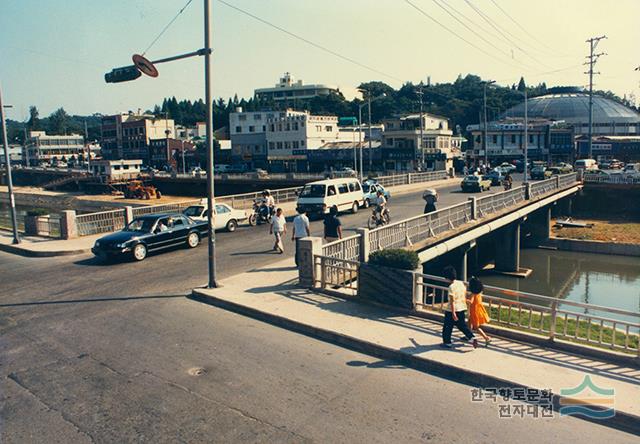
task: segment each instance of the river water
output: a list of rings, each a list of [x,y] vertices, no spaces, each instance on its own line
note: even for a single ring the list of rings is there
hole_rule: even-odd
[[[489,275],[481,277],[483,282],[490,285],[596,305],[636,312],[640,312],[640,258],[634,257],[581,253],[536,249],[526,249],[521,251],[521,267],[529,268],[534,271],[527,279],[497,275]],[[591,312],[605,317],[640,323],[640,318],[602,312]],[[579,311],[578,307],[573,307],[570,311]]]

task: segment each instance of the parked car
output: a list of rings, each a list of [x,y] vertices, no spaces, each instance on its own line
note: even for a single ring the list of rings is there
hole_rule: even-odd
[[[535,166],[531,169],[530,176],[532,180],[542,180],[546,178],[545,175],[547,168],[543,166]]]
[[[468,175],[462,180],[461,184],[461,188],[463,192],[481,192],[486,190],[490,190],[491,184],[491,179],[487,178],[477,175]]]
[[[612,159],[609,164],[609,168],[612,169],[623,169],[625,165],[624,164],[622,161],[616,159]]]
[[[640,176],[640,163],[630,163],[626,165],[625,166],[623,170],[622,173],[625,177],[633,177]]]
[[[598,169],[598,166],[596,160],[592,159],[580,159],[575,161],[575,169],[578,170],[589,170]]]
[[[500,166],[494,170],[490,172],[485,175],[484,176],[485,179],[490,179],[491,181],[491,185],[500,186],[506,174],[501,168],[499,171]]]
[[[374,202],[377,197],[377,192],[382,191],[384,197],[388,200],[391,198],[391,193],[387,190],[380,184],[373,180],[367,180],[362,184],[363,189],[365,202],[364,206],[367,208]]]
[[[546,169],[544,173],[546,179],[550,178],[553,175],[558,175],[563,174],[562,169],[558,167],[550,167]]]
[[[567,174],[573,172],[573,168],[570,164],[563,162],[559,162],[555,167],[559,168],[562,174]]]
[[[92,249],[93,254],[102,259],[107,259],[126,256],[132,257],[138,261],[144,260],[149,252],[156,251],[179,245],[185,245],[190,248],[195,248],[199,243],[201,237],[207,234],[208,228],[206,222],[195,221],[179,213],[169,213],[165,214],[155,214],[138,217],[131,222],[122,230],[102,237],[96,241]]]
[[[339,178],[337,179],[329,179],[307,183],[298,195],[297,207],[308,210],[311,215],[315,215],[326,214],[332,206],[336,205],[339,211],[344,211],[351,210],[351,212],[356,213],[360,207],[365,205],[364,193],[359,180],[352,178]]]
[[[235,209],[228,205],[223,203],[219,203],[214,205],[215,221],[215,230],[225,229],[230,232],[235,231],[240,223],[248,222],[249,215],[243,210]],[[207,205],[192,205],[183,210],[184,215],[196,221],[207,221]]]

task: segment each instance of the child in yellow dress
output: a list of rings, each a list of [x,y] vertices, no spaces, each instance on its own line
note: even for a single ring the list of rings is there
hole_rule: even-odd
[[[482,302],[482,293],[484,288],[482,283],[477,277],[471,277],[468,288],[471,295],[466,299],[469,304],[469,324],[471,329],[478,332],[482,336],[485,341],[485,346],[489,345],[491,338],[482,330],[481,326],[490,322],[490,318]]]

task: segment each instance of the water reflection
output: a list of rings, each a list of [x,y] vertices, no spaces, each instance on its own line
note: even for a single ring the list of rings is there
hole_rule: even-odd
[[[483,276],[483,281],[491,285],[580,302],[632,311],[640,312],[640,258],[619,256],[567,252],[533,249],[527,249],[521,251],[521,266],[533,269],[531,276],[525,279],[494,275]],[[607,313],[594,313],[593,314],[636,322],[640,322],[639,318],[629,317]],[[579,310],[572,307],[572,311]]]

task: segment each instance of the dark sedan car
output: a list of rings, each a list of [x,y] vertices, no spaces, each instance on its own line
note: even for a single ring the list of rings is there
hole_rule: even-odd
[[[207,234],[207,223],[195,221],[179,213],[175,214],[159,214],[147,215],[136,218],[122,230],[103,237],[97,240],[91,251],[98,257],[105,259],[114,258],[120,256],[131,256],[138,261],[144,260],[149,252],[160,250],[177,245],[184,245],[194,249],[199,243],[201,237]]]

